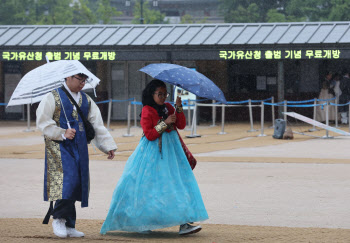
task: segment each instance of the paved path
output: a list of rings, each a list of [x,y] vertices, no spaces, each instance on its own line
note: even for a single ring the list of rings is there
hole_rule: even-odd
[[[198,181],[210,219],[206,223],[219,224],[278,226],[301,227],[350,228],[350,166],[343,164],[327,164],[237,163],[203,162],[198,165],[194,172]],[[0,218],[43,218],[50,204],[42,201],[43,173],[44,167],[43,160],[29,159],[0,159]],[[91,182],[90,207],[82,209],[79,206],[77,212],[78,218],[93,219],[105,219],[114,188],[124,168],[125,162],[111,161],[91,161]]]
[[[242,148],[230,150],[224,150],[212,152],[204,153],[198,153],[193,155],[197,157],[213,156],[218,157],[277,157],[294,158],[303,158],[342,159],[350,159],[350,154],[349,150],[350,146],[350,137],[344,137],[337,137],[330,139],[322,139],[320,138],[297,142],[293,142],[293,139],[290,143],[275,145],[271,145],[256,147]]]

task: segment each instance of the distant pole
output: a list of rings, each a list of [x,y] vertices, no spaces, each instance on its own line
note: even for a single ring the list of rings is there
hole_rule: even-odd
[[[141,6],[140,5],[141,9],[139,10],[141,10],[140,17],[141,15],[140,20],[140,24],[144,24],[143,11],[143,0],[139,1],[142,3],[140,4]]]
[[[278,102],[280,102],[284,100],[285,98],[284,90],[285,86],[284,79],[284,64],[282,60],[280,60],[279,62],[278,60],[277,78],[277,86]],[[283,108],[282,106],[278,106],[278,117],[281,118],[282,118],[282,114]]]

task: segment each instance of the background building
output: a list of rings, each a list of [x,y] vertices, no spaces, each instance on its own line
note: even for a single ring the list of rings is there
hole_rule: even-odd
[[[160,62],[174,63],[194,68],[208,77],[222,89],[228,101],[235,101],[251,99],[263,99],[275,96],[275,101],[317,99],[326,70],[337,72],[350,67],[350,22],[303,22],[299,23],[216,24],[156,25],[100,25],[0,26],[0,102],[7,103],[21,77],[34,68],[45,63],[45,55],[49,56],[52,61],[66,59],[78,59],[102,80],[97,89],[97,101],[110,99],[121,100],[133,98],[141,102],[141,92],[151,78],[137,70],[148,64]],[[0,119],[11,119],[23,117],[24,107],[12,107],[5,110],[4,106],[0,106]],[[113,103],[112,120],[123,120],[127,119],[127,106],[123,103]],[[248,113],[238,109],[228,109],[226,117],[229,121],[240,120],[247,120]],[[210,119],[211,109],[201,108],[201,120]],[[301,109],[300,113],[311,117],[312,109]],[[101,105],[102,114],[106,117],[107,105]],[[36,107],[32,108],[33,116]],[[138,106],[138,114],[142,107]]]
[[[148,0],[150,8],[158,10],[165,15],[165,20],[168,20],[170,24],[178,24],[181,22],[181,18],[185,15],[190,15],[196,23],[199,22],[204,21],[207,23],[223,23],[224,21],[223,17],[219,13],[218,6],[219,8],[219,0]],[[133,18],[133,12],[134,6],[136,2],[140,2],[140,0],[111,0],[111,5],[117,9],[117,10],[122,12],[122,15],[113,19],[123,24],[130,24]]]

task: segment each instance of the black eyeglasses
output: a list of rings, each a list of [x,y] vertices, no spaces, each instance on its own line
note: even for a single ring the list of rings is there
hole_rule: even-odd
[[[170,94],[168,92],[166,93],[157,92],[159,93],[155,93],[153,94],[157,94],[159,98],[165,98],[169,97]]]
[[[80,81],[81,85],[82,84],[86,82],[86,79],[83,78],[79,78],[73,75],[73,79],[74,78]]]

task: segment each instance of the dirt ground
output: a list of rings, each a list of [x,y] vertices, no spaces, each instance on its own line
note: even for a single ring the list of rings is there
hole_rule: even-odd
[[[264,133],[267,136],[257,136],[262,133],[260,131],[250,132],[246,132],[251,129],[248,123],[236,123],[234,124],[225,124],[224,131],[228,134],[218,135],[222,128],[220,124],[214,127],[204,124],[198,126],[197,133],[202,137],[194,138],[189,138],[186,136],[191,135],[191,131],[186,129],[179,132],[185,143],[193,154],[204,153],[242,148],[252,148],[270,145],[277,145],[298,142],[313,139],[317,136],[321,137],[325,135],[325,130],[311,132],[307,131],[313,127],[303,124],[292,124],[292,130],[307,135],[294,134],[294,140],[273,139],[272,136],[275,131],[271,128],[265,128]],[[27,128],[25,122],[0,122],[0,127],[5,128],[0,130],[0,158],[44,159],[44,146],[43,139],[40,132],[35,129],[35,123],[31,124],[32,132],[24,132]],[[127,124],[120,122],[111,124],[111,132],[118,146],[117,155],[115,159],[121,161],[126,161],[138,144],[142,134],[142,130],[140,127],[132,128],[129,136],[124,136],[127,132]],[[199,162],[211,161],[230,162],[236,161],[245,162],[305,162],[305,160],[294,160],[287,155],[279,158],[271,157],[258,158],[246,156],[242,157],[228,157],[206,156],[196,157]],[[307,162],[316,163],[349,163],[349,160],[343,159],[309,158]],[[105,160],[105,156],[102,152],[89,145],[90,159],[95,160]],[[329,131],[329,136],[337,137],[340,135]],[[343,126],[338,128],[345,131],[349,130],[348,126]],[[255,124],[255,129],[260,129],[259,124]],[[267,123],[264,127],[271,127],[271,124]],[[17,147],[20,143],[21,147]]]
[[[350,236],[350,229],[335,229],[313,228],[297,228],[275,227],[228,225],[213,225],[205,224],[202,231],[196,234],[180,237],[178,234],[178,227],[173,227],[155,231],[149,234],[144,234],[120,232],[112,232],[102,236],[98,233],[102,225],[103,220],[79,220],[79,224],[76,225],[77,229],[83,229],[87,236],[78,239],[74,238],[62,239],[57,238],[53,233],[50,225],[43,226],[40,219],[0,219],[0,238],[1,242],[172,242],[210,243],[231,242],[259,242],[263,243],[280,242],[287,242],[314,243],[329,242],[334,243],[349,242]]]
[[[113,232],[104,236],[100,235],[99,231],[103,221],[98,219],[89,220],[85,219],[78,220],[77,229],[83,231],[87,235],[82,239],[58,239],[52,232],[51,225],[41,225],[42,219],[34,218],[3,218],[0,209],[0,242],[53,242],[58,241],[105,242],[208,242],[212,243],[225,242],[350,242],[350,229],[326,228],[307,228],[235,225],[219,224],[202,224],[203,230],[198,234],[182,237],[177,234],[178,228],[174,227],[156,231],[147,235],[133,233]],[[293,140],[278,140],[272,138],[273,129],[265,129],[266,137],[258,137],[261,131],[253,132],[246,132],[251,128],[247,122],[239,124],[229,124],[225,126],[226,135],[217,135],[221,130],[220,124],[215,127],[203,124],[196,129],[201,138],[185,138],[192,132],[185,130],[180,132],[192,153],[196,154],[243,148],[255,148],[307,141],[315,137],[295,134]],[[26,132],[26,122],[0,122],[0,158],[33,159],[44,159],[44,145],[41,133],[35,130],[34,123],[30,125],[33,132]],[[342,158],[297,158],[287,155],[278,157],[230,156],[220,156],[215,154],[211,156],[197,156],[198,163],[205,162],[254,162],[265,163],[269,162],[280,163],[334,163],[347,164],[350,160]],[[116,157],[116,161],[126,161],[137,145],[142,133],[141,128],[131,128],[131,134],[135,135],[127,138],[122,135],[127,133],[126,124],[122,123],[113,123],[111,132],[119,148]],[[311,127],[306,125],[292,126],[293,131],[303,132],[313,136],[325,136],[325,130],[309,133],[308,131]],[[89,148],[91,160],[106,160],[106,155],[96,151],[90,144]],[[349,127],[340,127],[347,132]],[[330,136],[339,136],[330,132]],[[260,127],[256,123],[255,128]]]

